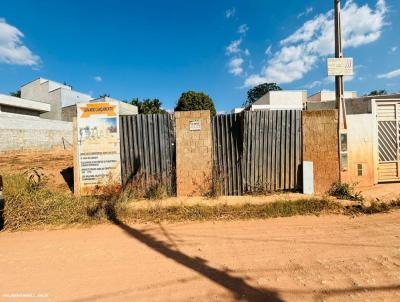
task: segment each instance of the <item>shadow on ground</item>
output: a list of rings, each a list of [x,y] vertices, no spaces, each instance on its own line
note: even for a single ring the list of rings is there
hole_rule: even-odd
[[[114,207],[110,204],[105,210],[109,220],[132,237],[139,241],[160,254],[194,271],[225,288],[239,301],[266,302],[283,302],[284,300],[280,298],[277,292],[269,290],[254,287],[247,283],[243,278],[232,276],[225,270],[219,270],[208,265],[206,260],[198,257],[191,257],[178,250],[171,245],[157,239],[153,236],[143,231],[138,230],[129,226],[117,218]]]

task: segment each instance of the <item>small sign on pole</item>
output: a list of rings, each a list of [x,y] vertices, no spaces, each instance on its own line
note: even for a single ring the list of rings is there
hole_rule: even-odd
[[[354,74],[353,69],[353,58],[328,58],[327,64],[328,72],[328,76],[351,76]]]

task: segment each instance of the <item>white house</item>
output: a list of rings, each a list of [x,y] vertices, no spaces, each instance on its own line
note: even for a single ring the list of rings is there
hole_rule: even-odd
[[[250,108],[251,111],[262,110],[302,110],[307,100],[307,91],[303,90],[283,90],[281,91],[271,91],[267,93],[256,101]]]
[[[323,102],[332,101],[336,100],[336,95],[335,91],[331,91],[323,90],[319,92],[309,97],[308,96],[307,102]],[[355,91],[345,91],[344,96],[345,99],[350,99],[357,98],[357,92]]]

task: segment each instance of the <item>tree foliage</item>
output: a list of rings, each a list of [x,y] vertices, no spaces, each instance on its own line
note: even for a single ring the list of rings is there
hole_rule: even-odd
[[[279,91],[283,89],[275,83],[265,83],[256,86],[248,91],[247,94],[247,99],[243,106],[246,107],[251,105],[264,95],[270,91]]]
[[[158,99],[157,98],[153,99],[145,99],[141,102],[138,98],[134,98],[130,103],[138,107],[138,110],[139,114],[159,114],[166,113],[166,112],[162,107],[162,102]]]
[[[375,96],[382,95],[386,95],[389,93],[385,90],[375,90],[371,91],[371,92],[366,95],[368,96]]]
[[[175,111],[187,111],[206,110],[210,110],[212,116],[216,115],[216,111],[215,106],[213,101],[209,96],[202,92],[188,91],[183,93],[182,93],[181,97],[180,97],[176,106]]]

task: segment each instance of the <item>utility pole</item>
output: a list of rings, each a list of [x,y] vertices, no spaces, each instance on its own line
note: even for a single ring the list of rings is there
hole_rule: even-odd
[[[336,109],[338,109],[339,121],[339,131],[342,129],[347,129],[346,116],[346,108],[344,102],[344,79],[343,75],[337,75],[335,77],[336,105]],[[334,0],[335,14],[335,58],[343,58],[342,42],[341,31],[341,9],[340,0]]]

